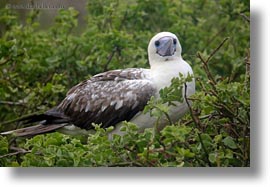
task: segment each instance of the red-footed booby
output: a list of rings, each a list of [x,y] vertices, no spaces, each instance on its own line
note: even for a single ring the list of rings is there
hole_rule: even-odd
[[[151,97],[159,98],[159,91],[165,87],[170,86],[171,81],[174,77],[178,77],[180,72],[185,77],[189,75],[193,75],[192,69],[188,63],[183,60],[181,55],[182,49],[178,38],[173,34],[169,32],[162,32],[155,35],[150,41],[148,47],[148,56],[150,65],[150,69],[136,68],[131,68],[120,70],[113,70],[98,74],[89,79],[82,82],[70,89],[61,103],[57,106],[40,115],[35,115],[22,119],[27,123],[39,122],[38,125],[1,133],[2,135],[9,134],[13,134],[16,136],[32,136],[45,133],[57,131],[69,134],[86,134],[94,130],[93,123],[98,124],[103,128],[114,126],[114,130],[109,134],[123,134],[120,130],[123,121],[129,121],[138,125],[139,129],[143,129],[153,127],[156,122],[156,118],[147,113],[142,112],[147,103]],[[188,106],[185,101],[169,107],[169,117],[174,122],[180,119],[188,110]],[[195,92],[195,83],[194,79],[190,82],[186,82],[186,90],[182,89],[188,97]],[[160,130],[168,123],[166,120],[161,120],[158,127]]]

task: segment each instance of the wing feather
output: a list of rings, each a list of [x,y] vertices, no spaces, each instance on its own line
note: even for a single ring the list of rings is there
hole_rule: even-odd
[[[74,125],[88,130],[93,128],[91,123],[102,124],[103,128],[113,125],[125,120],[129,120],[140,111],[143,110],[149,99],[156,91],[151,80],[147,76],[147,70],[131,68],[130,69],[109,71],[104,73],[98,74],[90,79],[83,82],[77,85],[70,90],[65,98],[56,109],[58,112],[62,113],[69,118]]]

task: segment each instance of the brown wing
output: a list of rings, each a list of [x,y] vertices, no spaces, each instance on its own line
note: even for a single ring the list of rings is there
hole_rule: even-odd
[[[87,130],[93,128],[92,123],[101,124],[103,128],[114,125],[122,121],[131,119],[136,114],[144,108],[151,96],[156,92],[150,80],[146,78],[147,74],[147,71],[143,69],[127,69],[125,70],[118,70],[110,71],[97,75],[92,78],[81,83],[72,88],[68,93],[66,97],[53,112],[63,114],[70,119],[70,122],[77,126]]]

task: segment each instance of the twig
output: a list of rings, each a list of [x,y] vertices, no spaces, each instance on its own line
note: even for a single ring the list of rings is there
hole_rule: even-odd
[[[196,83],[197,81],[200,85],[200,86],[205,93],[207,93],[207,90],[202,82],[198,77],[196,80]]]
[[[224,44],[229,38],[228,36],[227,38],[226,38],[221,42],[217,48],[213,50],[213,52],[209,55],[207,59],[205,61],[199,52],[197,53],[197,57],[202,61],[203,65],[203,67],[206,73],[211,85],[212,85],[213,90],[216,92],[216,87],[215,89],[216,82],[209,69],[208,64],[211,59],[216,53]]]
[[[7,58],[3,61],[0,63],[0,67],[1,66],[7,63],[8,61],[9,63],[10,57],[9,57]]]
[[[185,91],[184,98],[187,104],[191,114],[191,116],[193,120],[200,130],[202,126],[203,126],[200,121],[198,117],[197,117],[192,109],[192,108],[189,102],[187,96],[187,92],[186,94],[187,90],[187,86],[185,82]]]
[[[112,51],[110,55],[109,54],[108,59],[105,65],[104,70],[105,71],[109,70],[108,69],[108,67],[115,54],[118,49],[118,48],[119,47],[115,46]]]
[[[207,115],[197,117],[200,119],[198,120],[208,119],[206,118],[211,119],[213,117],[217,116],[219,115],[215,114],[212,113]],[[187,121],[183,124],[184,126],[188,125],[193,122],[193,118],[192,120]]]
[[[1,62],[0,65],[1,66],[5,64],[11,60],[11,56],[9,56],[5,58],[4,61]],[[19,57],[25,54],[23,53],[25,52],[20,52],[22,53],[17,54],[17,57]]]
[[[250,49],[248,49],[247,52],[247,54],[245,59],[246,69],[245,84],[246,85],[248,85],[245,87],[248,87],[250,75]]]
[[[108,67],[116,52],[121,50],[119,48],[118,46],[115,46],[112,51],[108,57],[108,59],[105,65],[104,70],[105,71],[109,70],[108,69]],[[118,29],[119,30],[121,30],[124,24],[127,17],[127,13],[129,12],[125,11],[125,13],[121,21],[121,23]]]
[[[245,20],[250,23],[250,18],[243,13],[241,13],[240,16],[242,16],[244,19]]]
[[[220,44],[215,50],[214,48],[214,50],[207,59],[206,62],[207,64],[210,60],[215,54],[224,44],[229,38],[230,37],[226,37]]]
[[[185,92],[184,97],[187,104],[192,118],[195,124],[197,125],[198,129],[201,129],[202,125],[203,126],[200,121],[198,117],[197,117],[192,109],[192,108],[188,100],[187,95],[187,85],[185,82]],[[209,155],[207,150],[203,142],[200,132],[198,132],[198,136],[203,149],[205,153],[207,162],[208,162],[209,166],[211,166],[211,162],[209,161],[208,156]]]
[[[164,112],[165,115],[168,120],[170,125],[174,124],[173,123],[171,119],[170,118],[169,114],[166,112]]]
[[[243,146],[242,146],[244,157],[244,166],[248,166],[249,162],[249,146],[249,141],[247,137],[249,137],[248,133],[251,131],[249,130],[250,124],[250,119],[249,110],[247,110],[247,114],[248,118],[247,119],[247,123],[245,123],[243,131]],[[248,49],[247,54],[245,61],[246,65],[246,73],[245,80],[246,90],[248,91],[250,79],[250,49]]]
[[[0,99],[0,104],[10,105],[17,106],[25,106],[25,103],[21,102],[17,102],[7,101],[1,101]]]
[[[211,40],[210,38],[206,43],[206,46],[203,48],[205,48],[211,44],[216,38],[218,36],[223,32],[225,31],[226,27],[227,26],[223,26],[212,38],[211,36]]]
[[[216,84],[216,82],[211,73],[208,66],[208,61],[205,61],[202,57],[200,53],[198,51],[197,56],[202,62],[203,63],[203,67],[207,75],[208,79],[209,79],[211,84]]]
[[[131,166],[142,167],[144,166],[139,163],[135,162],[119,162],[121,163],[116,163],[108,165],[108,167],[118,167]]]
[[[234,117],[235,118],[242,124],[246,124],[244,119],[243,119],[236,114],[235,114],[234,110],[227,105],[225,104],[227,103],[221,102],[217,103],[216,101],[213,106],[214,106],[220,110],[220,113],[221,112],[227,112],[227,116],[231,118],[232,122]],[[225,111],[223,111],[221,109],[222,109]],[[229,115],[231,116],[228,116]]]
[[[24,154],[32,152],[30,151],[32,150],[27,150],[21,149],[16,152],[10,153],[3,155],[0,156],[0,159],[6,157],[12,156],[20,154]]]

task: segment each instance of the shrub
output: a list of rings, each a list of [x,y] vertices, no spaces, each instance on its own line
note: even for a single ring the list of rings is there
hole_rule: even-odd
[[[87,8],[87,26],[79,33],[73,32],[78,26],[78,11],[73,8],[59,10],[52,26],[44,30],[40,28],[39,15],[39,10],[31,10],[27,16],[25,24],[21,24],[15,11],[1,7],[0,20],[1,24],[0,55],[0,117],[1,121],[0,131],[22,127],[16,120],[21,116],[44,111],[59,103],[68,89],[75,84],[97,73],[111,69],[134,67],[148,67],[147,60],[147,46],[150,38],[159,31],[172,31],[178,36],[183,48],[183,56],[191,65],[194,71],[196,82],[196,93],[189,98],[181,97],[189,103],[189,111],[179,122],[167,126],[160,132],[156,132],[155,128],[139,133],[135,124],[126,122],[121,129],[127,133],[123,136],[115,135],[111,141],[105,136],[111,129],[102,129],[96,125],[96,133],[88,137],[73,137],[57,133],[39,135],[31,139],[4,137],[0,136],[0,166],[143,166],[156,167],[171,166],[176,167],[189,166],[193,167],[210,166],[250,166],[250,78],[249,67],[250,63],[249,52],[249,2],[225,0],[217,1],[203,1],[199,0],[185,1],[147,1],[135,0],[128,3],[110,0],[103,4],[102,0],[88,1]],[[171,81],[172,85],[160,92],[162,96],[158,101],[151,100],[146,109],[158,117],[166,115],[166,107],[161,104],[179,101],[179,89],[186,80],[180,77]]]

